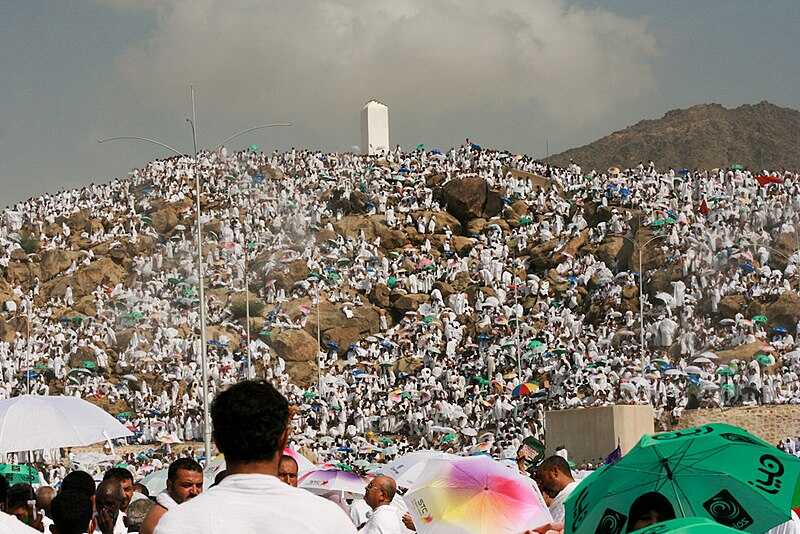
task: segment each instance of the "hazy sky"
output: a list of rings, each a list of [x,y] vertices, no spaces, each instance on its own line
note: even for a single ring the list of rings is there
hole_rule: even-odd
[[[189,111],[187,84],[194,83],[197,91],[199,143],[209,147],[236,130],[266,122],[293,121],[295,126],[241,137],[234,147],[256,143],[265,148],[316,147],[326,150],[348,150],[359,142],[359,107],[374,96],[390,107],[391,143],[448,147],[469,137],[479,143],[543,156],[548,138],[551,153],[588,142],[647,117],[658,117],[670,109],[712,101],[732,106],[765,100],[800,108],[800,60],[796,51],[800,33],[800,3],[796,0],[495,0],[324,0],[0,0],[0,180],[4,206],[32,195],[110,179],[165,153],[149,146],[123,142],[97,145],[97,137],[120,135],[152,136],[188,152],[192,141],[184,120]]]

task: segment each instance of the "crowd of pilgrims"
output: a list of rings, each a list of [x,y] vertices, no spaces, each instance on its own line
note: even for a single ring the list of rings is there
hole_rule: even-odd
[[[91,247],[153,239],[154,251],[131,258],[135,276],[90,292],[96,315],[60,320],[79,300],[71,286],[46,294],[39,278],[8,284],[15,297],[2,304],[4,321],[29,317],[29,326],[0,342],[0,397],[62,392],[110,406],[128,406],[119,416],[137,436],[130,443],[158,445],[203,440],[196,227],[178,224],[168,235],[159,234],[148,213],[165,203],[184,206],[186,220],[194,220],[195,180],[199,177],[204,227],[203,252],[209,330],[219,332],[207,346],[210,396],[249,376],[270,379],[295,407],[292,445],[319,461],[369,461],[419,448],[487,452],[512,459],[524,437],[544,438],[544,414],[547,410],[618,404],[650,404],[659,423],[680,417],[685,407],[800,403],[800,351],[795,348],[800,325],[756,320],[741,313],[723,320],[719,303],[729,294],[769,303],[798,287],[798,252],[778,252],[777,239],[796,238],[800,215],[799,175],[732,168],[698,172],[659,170],[645,163],[629,170],[584,171],[577,165],[555,168],[528,156],[483,149],[469,142],[448,151],[397,148],[380,157],[306,150],[275,152],[217,150],[152,162],[124,178],[33,198],[5,209],[0,230],[0,269],[7,269],[28,239],[38,239],[40,255],[49,250],[82,250],[63,275],[72,274],[100,259]],[[416,313],[382,309],[379,331],[347,347],[324,345],[317,356],[318,369],[302,388],[289,376],[293,364],[276,355],[265,332],[303,328],[314,321],[317,298],[340,307],[343,326],[378,284],[389,283],[394,293],[425,294],[429,297]],[[524,200],[531,214],[515,224],[489,219],[468,248],[457,248],[458,230],[449,226],[431,178],[456,179],[475,175],[502,192],[505,205]],[[424,237],[422,243],[387,251],[379,236],[335,233],[334,225],[347,216],[330,201],[330,188],[366,197],[366,216],[379,216],[390,229],[412,228]],[[644,233],[651,239],[642,255],[658,258],[639,273],[635,262],[603,261],[594,252],[617,237],[641,243]],[[234,314],[233,298],[243,295],[246,276],[254,299],[264,303],[269,313],[247,341],[244,322]],[[269,270],[300,258],[315,275],[286,289],[277,287]],[[721,362],[717,352],[757,341],[764,343],[761,357]],[[103,223],[77,236],[65,221],[58,232],[45,230],[80,211]],[[530,251],[549,241],[558,260],[550,270],[535,267]],[[682,276],[656,295],[647,287],[660,271],[680,269]],[[640,306],[624,306],[628,295],[638,296],[639,277],[644,276],[644,348],[640,342]],[[440,286],[465,278],[483,290],[443,295]],[[152,457],[144,454],[127,458],[139,470],[154,469]],[[55,482],[66,474],[55,456],[44,454]],[[310,303],[297,318],[284,311],[298,298]],[[92,354],[95,365],[70,367],[80,354]],[[571,254],[568,246],[583,236],[586,245]],[[589,206],[609,215],[601,220],[590,215]],[[765,174],[775,177],[768,184],[756,178]],[[533,182],[525,172],[545,179]]]

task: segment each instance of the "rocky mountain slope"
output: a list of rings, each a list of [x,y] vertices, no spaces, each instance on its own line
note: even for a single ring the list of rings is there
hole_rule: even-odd
[[[757,104],[728,109],[718,104],[706,104],[669,111],[660,119],[641,121],[634,125],[611,134],[585,146],[574,148],[548,158],[549,162],[556,165],[568,165],[571,159],[585,170],[603,170],[613,167],[626,168],[651,161],[659,168],[713,169],[738,164],[755,169],[800,169],[800,111],[782,107],[763,101]]]

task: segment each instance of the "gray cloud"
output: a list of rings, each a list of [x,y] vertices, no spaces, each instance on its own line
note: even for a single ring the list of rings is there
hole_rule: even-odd
[[[544,128],[558,130],[555,137],[568,138],[581,128],[596,128],[621,107],[653,95],[655,84],[652,65],[658,45],[645,20],[624,17],[602,9],[577,8],[559,0],[509,0],[501,3],[475,0],[376,0],[368,3],[346,0],[276,2],[257,0],[97,0],[122,9],[150,9],[156,21],[153,33],[117,58],[116,85],[107,97],[111,103],[119,94],[122,112],[145,101],[150,112],[186,110],[185,86],[193,80],[214,104],[204,117],[212,134],[222,136],[225,128],[261,116],[276,120],[292,119],[299,125],[288,139],[298,144],[315,144],[334,149],[348,149],[357,139],[357,112],[364,101],[374,96],[390,105],[393,142],[414,142],[420,138],[445,145],[480,127],[487,144],[525,147],[524,138]]]

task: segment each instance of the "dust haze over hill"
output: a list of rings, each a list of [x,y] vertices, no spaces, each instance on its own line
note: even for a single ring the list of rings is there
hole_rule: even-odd
[[[800,169],[800,152],[797,147],[800,140],[800,112],[763,101],[754,105],[744,105],[730,109],[718,104],[705,104],[667,112],[661,119],[643,120],[632,126],[610,134],[588,145],[571,149],[548,158],[549,163],[564,165],[573,160],[587,170],[592,169],[602,170],[612,167],[629,167],[652,160],[658,168],[712,169],[736,163],[755,169]]]

